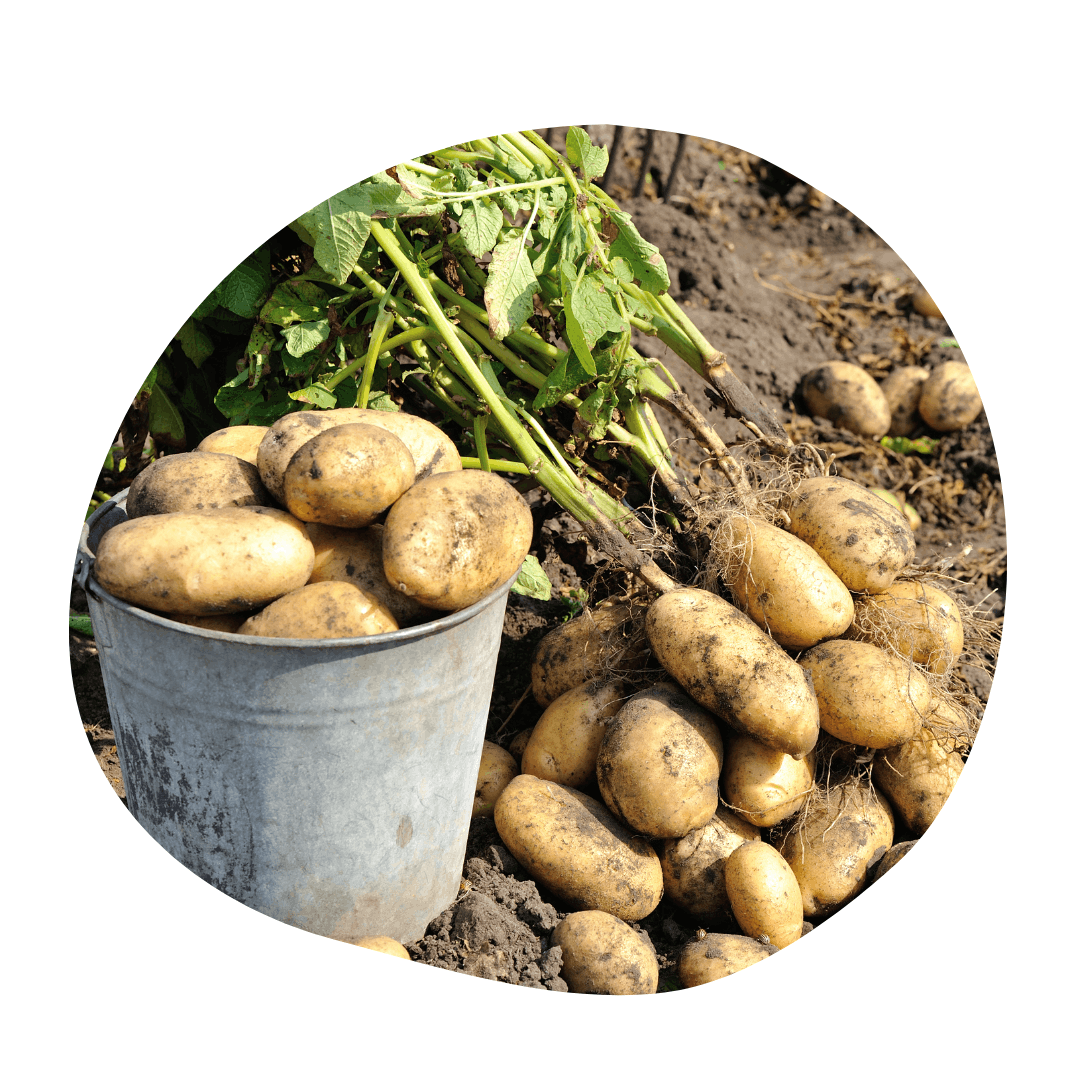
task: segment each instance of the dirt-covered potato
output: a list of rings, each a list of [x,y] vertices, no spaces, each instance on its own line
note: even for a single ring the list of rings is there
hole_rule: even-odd
[[[178,512],[231,507],[266,506],[272,503],[255,467],[231,454],[192,451],[158,458],[141,471],[131,483],[127,496],[126,511],[129,518]]]
[[[245,621],[237,633],[248,635],[278,638],[329,639],[368,636],[391,632],[399,628],[388,610],[353,584],[345,582],[323,582],[305,586],[285,595]]]
[[[249,616],[245,611],[240,613],[197,616],[172,613],[170,619],[201,629],[205,629],[226,633],[236,633]]]
[[[610,995],[651,994],[657,991],[659,979],[659,967],[655,952],[649,943],[622,920],[604,911],[587,910],[571,913],[557,925],[551,936],[551,945],[561,947],[563,960],[561,974],[571,992]]]
[[[870,865],[868,873],[868,884],[875,882],[902,859],[915,845],[917,841],[906,841],[891,846],[880,859]]]
[[[912,832],[921,837],[932,823],[951,794],[963,768],[963,760],[960,754],[938,741],[929,730],[924,729],[912,739],[898,746],[886,750],[875,758],[872,770],[873,783],[885,794],[893,808]]]
[[[827,362],[807,374],[802,383],[803,394],[811,415],[828,419],[835,425],[858,434],[880,439],[888,430],[891,420],[890,408],[881,387],[865,369],[853,363],[838,360]]]
[[[937,674],[944,674],[958,659],[963,649],[964,639],[962,616],[956,601],[944,590],[918,581],[896,582],[882,593],[861,600],[855,605],[858,616],[847,635],[850,639],[870,642],[895,651]]]
[[[924,287],[918,286],[912,296],[912,306],[917,313],[925,317],[939,319],[943,318],[942,314],[936,303]]]
[[[511,484],[494,473],[474,469],[434,474],[413,484],[390,508],[383,526],[383,566],[390,585],[428,607],[455,612],[476,603],[511,579],[518,571],[532,543],[533,520],[527,503]]]
[[[631,696],[606,726],[596,759],[596,775],[601,793],[608,807],[636,830],[653,838],[679,838],[710,821],[718,806],[718,782],[723,759],[723,746],[716,720],[672,683],[661,683]]]
[[[846,785],[821,794],[810,811],[787,831],[779,849],[793,870],[802,894],[804,916],[809,919],[830,915],[860,892],[867,884],[867,870],[893,843],[894,825],[890,806],[866,786]]]
[[[92,572],[104,590],[124,601],[164,613],[203,615],[248,611],[258,608],[307,583],[315,555],[303,523],[283,510],[251,506],[162,514],[132,519],[112,527],[101,537]]]
[[[799,662],[811,675],[817,696],[821,728],[838,739],[873,749],[882,749],[898,745],[914,737],[932,710],[933,694],[925,676],[903,660],[870,643],[842,640],[824,642],[803,654]]]
[[[772,955],[780,950],[774,945],[766,944],[742,935],[709,933],[702,939],[688,943],[681,951],[677,964],[677,977],[685,990],[728,976]]]
[[[387,936],[369,936],[359,938],[353,943],[357,946],[411,961],[411,956],[401,943]]]
[[[521,771],[569,787],[580,788],[595,777],[597,755],[609,720],[618,712],[630,691],[622,680],[601,677],[566,692],[549,705],[537,722],[521,759]]]
[[[731,521],[732,549],[742,554],[737,566],[725,579],[740,608],[785,648],[802,649],[843,634],[851,623],[854,608],[851,593],[814,549],[794,535],[760,520],[738,516]]]
[[[259,445],[269,429],[263,425],[232,425],[218,430],[205,437],[195,449],[201,451],[231,454],[257,466]]]
[[[926,369],[918,366],[896,367],[880,384],[880,388],[889,406],[891,419],[889,428],[887,433],[891,436],[906,436],[911,434],[920,423],[918,407],[923,385],[929,374]]]
[[[598,909],[630,922],[644,917],[655,909],[663,894],[663,877],[658,857],[648,842],[618,821],[603,804],[577,791],[523,773],[510,781],[495,805],[494,822],[502,842],[536,882],[576,909]]]
[[[789,531],[814,548],[847,587],[854,592],[878,593],[889,587],[898,573],[909,565],[915,555],[916,543],[912,529],[904,514],[857,483],[837,477],[811,477],[804,480],[780,502],[790,518]]]
[[[698,703],[738,730],[801,760],[815,746],[819,732],[817,699],[810,682],[792,658],[747,616],[718,596],[700,589],[686,588],[671,591],[652,602],[646,614],[646,632],[654,654],[663,667]]]
[[[436,473],[460,471],[462,467],[460,455],[452,440],[442,430],[423,418],[403,412],[371,409],[353,409],[354,421],[378,426],[398,437],[409,449],[415,464],[415,479],[419,480]]]
[[[511,741],[507,746],[507,750],[514,758],[519,767],[526,747],[534,729],[533,727],[529,727],[519,732]]]
[[[926,424],[936,431],[944,433],[960,430],[976,419],[982,410],[982,401],[973,376],[967,364],[961,361],[945,361],[933,369],[923,386],[919,402],[919,412]]]
[[[746,821],[757,827],[771,827],[792,816],[802,807],[814,783],[814,753],[801,760],[797,760],[782,752],[765,746],[749,736],[739,735],[727,742],[721,782],[725,801]]]
[[[665,840],[659,851],[666,898],[707,926],[731,919],[731,910],[724,881],[724,868],[727,859],[733,851],[748,841],[760,839],[760,830],[722,806],[709,822],[682,837]]]
[[[725,883],[732,912],[741,929],[751,938],[767,937],[769,943],[781,949],[798,940],[802,935],[803,907],[800,886],[790,866],[777,849],[762,841],[750,841],[737,848],[729,857],[725,866]]]
[[[517,763],[509,752],[491,741],[484,740],[473,805],[472,817],[493,817],[495,802],[507,785],[519,772]]]
[[[328,410],[322,411],[308,410],[286,414],[270,426],[260,443],[257,454],[257,465],[260,476],[266,488],[279,504],[285,506],[284,479],[286,470],[294,454],[313,436],[350,420],[341,416],[342,412],[355,413],[355,410]]]
[[[544,709],[565,692],[603,674],[606,667],[630,671],[642,665],[647,650],[631,647],[627,632],[630,626],[631,609],[629,604],[606,600],[549,631],[538,643],[531,661],[531,684],[534,700]]]

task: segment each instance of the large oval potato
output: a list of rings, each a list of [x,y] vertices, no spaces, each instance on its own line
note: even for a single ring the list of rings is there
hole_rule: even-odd
[[[272,503],[255,467],[233,455],[200,451],[158,457],[135,477],[128,490],[126,509],[129,519],[150,515],[228,507],[266,506]]]
[[[216,431],[205,437],[197,446],[195,450],[229,454],[240,458],[257,467],[259,447],[269,428],[263,425],[233,425]]]
[[[963,768],[963,759],[958,752],[950,750],[935,738],[929,730],[923,730],[912,739],[877,756],[872,766],[872,780],[883,792],[909,829],[920,837],[933,822],[953,790]]]
[[[960,430],[976,419],[982,409],[982,401],[973,376],[967,364],[961,361],[946,361],[934,368],[923,385],[919,403],[919,412],[926,424],[936,431],[944,433]]]
[[[618,712],[629,693],[627,684],[619,679],[608,679],[601,677],[566,692],[549,705],[537,722],[521,759],[521,771],[569,787],[580,788],[595,777],[597,756],[608,722]]]
[[[727,976],[750,966],[779,951],[777,946],[764,944],[752,938],[741,935],[710,933],[700,940],[689,942],[681,951],[677,964],[677,976],[684,989],[701,985]]]
[[[587,910],[571,913],[557,925],[551,936],[551,945],[561,947],[563,960],[561,975],[571,992],[611,995],[652,994],[658,990],[659,968],[655,952],[649,943],[622,920],[604,911]]]
[[[925,676],[903,660],[869,643],[843,640],[824,642],[803,654],[799,662],[811,674],[818,702],[821,728],[839,740],[874,749],[885,749],[907,741],[916,735],[931,712],[933,695]]]
[[[725,866],[725,883],[733,914],[741,929],[750,937],[758,939],[766,937],[769,943],[783,949],[801,937],[803,920],[803,906],[800,886],[790,866],[777,849],[762,841],[750,841],[737,848],[729,857]]]
[[[892,436],[906,436],[911,434],[920,422],[918,408],[923,386],[930,373],[926,369],[918,366],[906,366],[896,368],[879,384],[889,406],[891,419],[888,434]]]
[[[314,550],[303,523],[283,510],[251,506],[174,513],[134,518],[110,528],[100,539],[92,572],[105,591],[130,603],[166,613],[205,615],[253,610],[305,585],[314,561]]]
[[[511,484],[493,473],[474,469],[434,474],[413,484],[390,508],[383,526],[383,567],[390,585],[426,606],[447,611],[457,611],[477,602],[511,579],[518,571],[532,543],[533,521],[527,503]]]
[[[519,774],[518,765],[509,751],[488,740],[484,740],[473,805],[472,817],[492,817],[494,813],[494,806],[502,792],[512,779]]]
[[[797,759],[805,757],[816,744],[819,731],[817,700],[812,685],[797,664],[747,616],[715,594],[699,589],[681,588],[658,597],[646,613],[646,631],[655,656],[665,669],[697,702],[740,731]]]
[[[710,821],[718,806],[718,781],[724,753],[720,733],[714,718],[673,684],[661,683],[633,695],[606,726],[596,759],[596,776],[604,802],[632,828],[653,838],[679,838]]]
[[[540,885],[577,909],[599,909],[627,921],[643,918],[656,908],[663,894],[663,878],[659,859],[645,838],[635,835],[601,803],[581,793],[523,773],[510,781],[495,805],[495,826],[504,845]]]
[[[330,639],[369,636],[396,631],[398,627],[391,614],[379,603],[356,586],[346,582],[324,582],[305,586],[281,597],[247,620],[238,630],[239,634],[279,638]]]
[[[792,816],[801,809],[814,785],[814,753],[799,761],[782,752],[765,746],[749,736],[739,734],[727,744],[721,780],[725,800],[746,821],[757,827],[771,827]]]
[[[807,374],[802,383],[803,394],[811,414],[829,420],[838,427],[876,439],[884,435],[889,429],[891,418],[889,405],[880,386],[864,368],[850,362],[837,360],[827,362]]]
[[[857,483],[837,477],[812,477],[804,480],[780,501],[790,520],[789,531],[811,546],[851,591],[877,593],[885,590],[914,557],[916,549],[914,533],[904,514]]]
[[[314,435],[297,450],[286,467],[282,486],[286,509],[301,520],[343,528],[361,528],[370,524],[414,484],[415,469],[411,453],[400,439],[382,428],[367,424],[341,424]]]
[[[797,537],[763,521],[737,516],[731,522],[733,549],[742,553],[737,568],[726,582],[741,609],[785,648],[802,649],[843,634],[850,625],[854,611],[852,594],[816,551]]]

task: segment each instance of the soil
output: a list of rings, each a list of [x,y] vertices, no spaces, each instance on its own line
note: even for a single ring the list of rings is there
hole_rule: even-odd
[[[984,413],[962,431],[942,436],[931,454],[900,454],[809,416],[798,386],[803,375],[829,359],[853,360],[880,380],[897,366],[915,363],[927,367],[964,357],[945,320],[918,314],[911,302],[919,284],[913,273],[876,233],[842,206],[782,170],[733,147],[690,137],[674,184],[665,191],[678,136],[657,131],[643,192],[634,198],[646,132],[628,129],[604,185],[667,260],[672,294],[709,341],[724,353],[738,376],[783,422],[795,442],[810,441],[833,460],[839,475],[900,494],[921,516],[916,561],[941,568],[993,629],[1003,618],[1007,575],[1005,517],[995,449]],[[431,923],[423,939],[405,944],[414,960],[480,977],[564,992],[560,949],[550,947],[550,932],[567,912],[558,899],[537,886],[503,846],[491,819],[474,819],[465,856],[459,899]],[[587,593],[595,601],[612,582],[597,575],[605,561],[584,540],[576,523],[535,489],[528,496],[536,525],[533,550],[555,587],[551,601],[509,596],[486,738],[506,746],[543,712],[529,693],[529,658],[541,637],[568,617]],[[71,668],[84,728],[99,764],[121,799],[123,786],[94,642],[71,633]],[[705,931],[740,932],[735,924],[702,926],[665,899],[650,916],[631,926],[651,942],[660,963],[660,992],[680,988],[673,969],[679,948]],[[661,360],[730,446],[748,440],[746,428],[729,417],[701,380],[657,339],[639,335],[634,345],[644,354]],[[979,713],[990,691],[993,649],[985,647],[964,655],[960,670]],[[695,479],[707,476],[698,447],[673,418],[658,417],[680,465]],[[905,853],[916,838],[898,828],[894,847]],[[72,612],[86,611],[85,596],[73,585]],[[593,139],[611,145],[612,128],[593,127]],[[561,150],[562,130],[550,137]]]

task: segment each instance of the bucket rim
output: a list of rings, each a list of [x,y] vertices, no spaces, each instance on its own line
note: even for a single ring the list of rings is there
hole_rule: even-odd
[[[83,526],[78,555],[85,564],[83,588],[99,602],[107,604],[128,615],[172,631],[244,646],[269,646],[281,649],[348,648],[373,649],[415,640],[434,635],[468,621],[507,595],[517,577],[517,573],[512,574],[504,583],[474,604],[436,619],[383,634],[335,638],[285,638],[229,633],[192,626],[126,602],[104,590],[91,574],[95,557],[88,544],[92,528],[113,509],[124,509],[128,489],[125,489],[97,508]]]

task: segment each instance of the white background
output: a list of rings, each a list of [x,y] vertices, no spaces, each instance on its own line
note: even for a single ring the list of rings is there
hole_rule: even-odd
[[[1076,306],[1063,255],[1075,259],[1075,174],[1065,159],[1075,135],[1075,99],[1066,107],[1064,32],[1043,2],[998,10],[958,4],[702,6],[548,5],[186,5],[163,8],[99,4],[8,24],[5,87],[5,396],[17,429],[6,452],[5,757],[4,799],[5,1055],[23,1076],[106,1071],[136,1075],[324,1075],[336,1065],[365,1074],[379,1063],[405,1075],[615,1073],[616,1069],[777,1068],[813,1075],[860,1070],[945,1076],[967,1065],[1042,1074],[1063,1047],[1074,944],[1075,874],[1063,836],[1075,701],[1061,688],[1075,663],[1050,598],[1069,604],[1075,498],[1070,498],[1076,345],[1065,333],[1065,305]],[[70,678],[63,616],[79,524],[105,450],[141,379],[182,321],[217,281],[270,234],[324,197],[404,157],[495,131],[573,123],[619,124],[689,132],[736,145],[772,160],[846,205],[897,250],[945,311],[975,373],[998,446],[1012,567],[1001,661],[982,732],[954,796],[920,847],[847,910],[771,961],[709,987],[651,998],[603,999],[529,991],[389,959],[280,925],[215,892],[164,854],[129,817],[98,770],[81,730]]]

